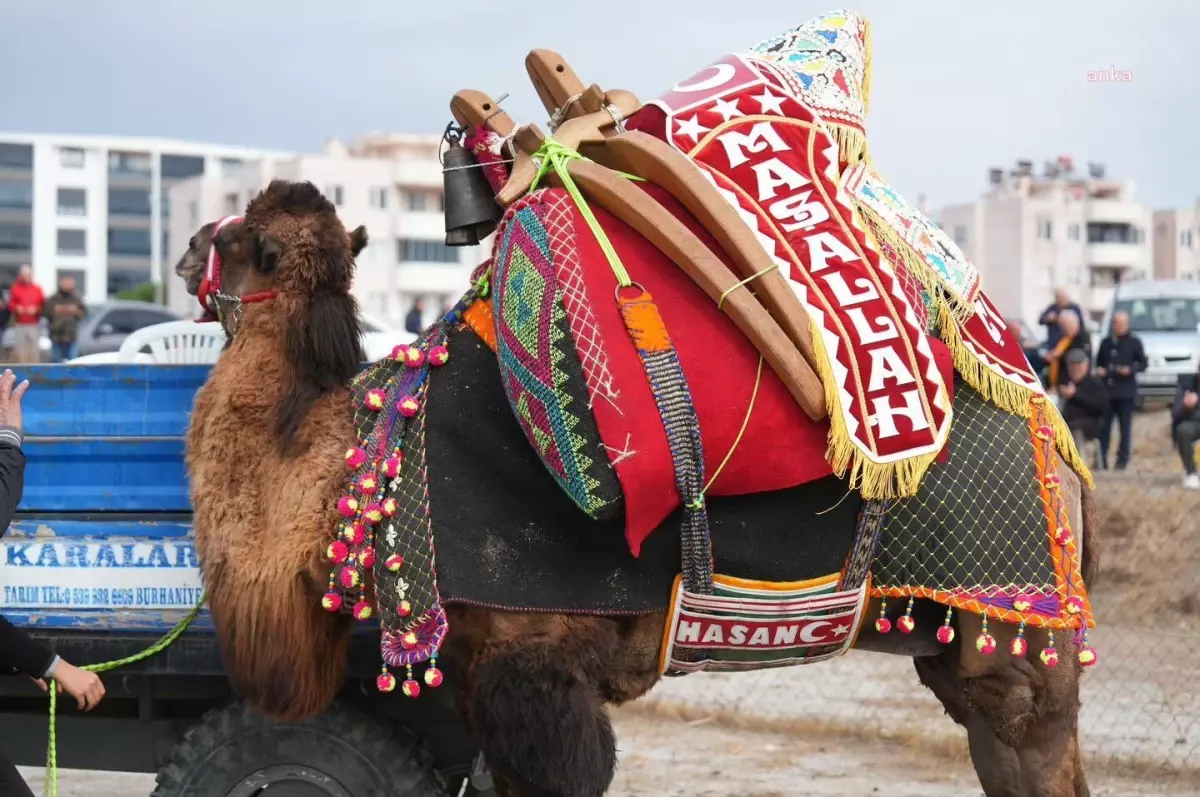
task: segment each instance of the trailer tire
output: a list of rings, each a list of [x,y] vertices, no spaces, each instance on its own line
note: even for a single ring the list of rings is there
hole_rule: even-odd
[[[445,794],[430,757],[412,733],[343,703],[334,704],[327,712],[301,722],[275,723],[239,702],[209,712],[183,736],[158,774],[156,788],[151,797],[251,797],[260,793],[320,797],[427,797]]]

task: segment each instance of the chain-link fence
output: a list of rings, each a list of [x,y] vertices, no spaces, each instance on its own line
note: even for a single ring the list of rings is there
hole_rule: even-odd
[[[1082,675],[1080,734],[1086,765],[1094,780],[1107,774],[1138,777],[1148,782],[1146,794],[1178,794],[1178,784],[1200,785],[1200,491],[1183,489],[1181,467],[1172,445],[1167,414],[1159,410],[1136,415],[1132,465],[1124,472],[1097,472],[1097,502],[1100,513],[1100,571],[1092,590],[1098,625],[1089,638],[1101,660]],[[853,652],[843,658],[811,666],[728,676],[695,676],[663,683],[648,698],[661,706],[682,705],[762,730],[888,739],[911,745],[965,754],[965,733],[946,716],[939,702],[918,683],[911,661],[900,657]]]

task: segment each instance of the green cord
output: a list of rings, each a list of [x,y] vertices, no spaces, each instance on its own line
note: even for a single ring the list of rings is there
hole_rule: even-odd
[[[579,153],[561,144],[547,136],[538,150],[532,157],[538,165],[538,171],[531,184],[530,191],[534,190],[544,175],[553,169],[560,179],[565,189],[576,204],[605,255],[620,287],[624,288],[632,285],[632,281],[604,230],[602,229],[568,170],[567,165],[570,160],[590,161]],[[642,178],[620,172],[616,172],[627,179],[641,182]]]
[[[79,668],[91,672],[104,672],[143,660],[160,653],[176,641],[199,614],[205,601],[204,595],[187,616],[152,646],[141,652],[119,660],[83,666]],[[45,781],[43,789],[47,797],[57,797],[56,717],[57,695],[57,684],[52,682],[49,686],[49,735]]]

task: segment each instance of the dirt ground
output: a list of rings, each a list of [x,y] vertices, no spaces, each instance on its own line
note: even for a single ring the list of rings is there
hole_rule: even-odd
[[[877,740],[766,733],[723,725],[709,717],[689,721],[647,709],[622,709],[614,714],[619,739],[620,763],[609,797],[983,797],[965,754]],[[70,769],[59,774],[59,797],[136,797],[149,794],[155,785],[153,775],[89,772]],[[1093,797],[1200,797],[1198,787],[1100,775],[1091,776]],[[21,771],[37,794],[42,792],[42,771],[24,767]]]

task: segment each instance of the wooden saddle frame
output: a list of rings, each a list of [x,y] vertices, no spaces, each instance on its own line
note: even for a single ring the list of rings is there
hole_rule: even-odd
[[[687,157],[659,139],[638,131],[624,131],[623,121],[642,107],[633,93],[617,90],[605,91],[595,84],[587,87],[557,52],[538,48],[528,54],[525,67],[550,118],[554,141],[586,157],[567,161],[566,170],[587,199],[599,205],[641,234],[683,271],[715,302],[762,355],[806,414],[815,422],[827,416],[823,387],[818,376],[809,317],[784,276],[733,209]],[[514,158],[507,181],[497,196],[497,202],[506,207],[529,191],[539,167],[534,158],[546,136],[536,124],[517,125],[491,98],[479,91],[462,90],[451,100],[451,113],[463,128],[486,128],[499,135]],[[715,238],[741,275],[741,280],[684,224],[617,170],[655,184],[679,201]],[[557,180],[553,171],[546,178]]]

